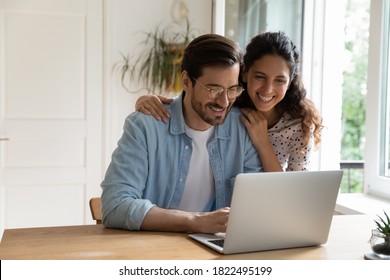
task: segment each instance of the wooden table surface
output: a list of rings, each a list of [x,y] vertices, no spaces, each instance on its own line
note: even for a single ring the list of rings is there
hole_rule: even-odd
[[[156,259],[166,259],[170,260],[177,259],[189,260],[228,259],[249,259],[288,260],[292,259],[305,260],[318,260],[325,259],[342,260],[354,260],[363,259],[365,253],[370,251],[369,239],[371,235],[371,229],[375,227],[371,217],[363,215],[334,215],[327,244],[319,246],[228,255],[223,255],[213,251],[191,239],[184,233],[150,232],[135,232],[113,229],[108,229],[101,225],[90,225],[55,227],[12,229],[5,229],[0,246],[0,260],[15,259],[59,259],[63,260],[70,259],[137,259],[141,260]]]

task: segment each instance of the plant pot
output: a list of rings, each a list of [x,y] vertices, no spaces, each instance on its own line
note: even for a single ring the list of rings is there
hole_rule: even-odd
[[[371,245],[371,248],[373,252],[378,258],[383,259],[390,259],[390,237],[388,237],[383,234],[376,229],[372,230],[372,235],[369,241]]]

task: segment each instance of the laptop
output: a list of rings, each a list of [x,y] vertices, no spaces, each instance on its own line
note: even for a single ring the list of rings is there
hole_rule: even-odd
[[[312,246],[323,244],[327,242],[328,236],[343,173],[342,169],[328,171],[312,171],[247,173],[237,175],[234,187],[226,233],[210,234],[201,234],[197,233],[189,234],[190,237],[223,254],[228,254]]]

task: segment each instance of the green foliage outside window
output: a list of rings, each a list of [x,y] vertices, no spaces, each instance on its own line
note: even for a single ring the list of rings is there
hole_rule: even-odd
[[[364,160],[363,156],[365,137],[365,102],[367,87],[368,42],[369,30],[369,18],[370,0],[348,0],[346,12],[345,39],[345,51],[351,57],[343,74],[344,81],[343,85],[342,124],[341,157],[342,160]],[[363,170],[354,169],[345,172],[341,188],[341,192],[363,192]]]

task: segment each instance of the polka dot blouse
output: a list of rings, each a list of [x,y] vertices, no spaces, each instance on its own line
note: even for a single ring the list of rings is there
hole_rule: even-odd
[[[269,129],[268,130],[269,138],[281,166],[286,171],[302,171],[309,170],[310,157],[314,149],[314,141],[312,133],[311,133],[308,145],[304,146],[302,132],[301,119],[293,119],[287,112],[283,115],[276,125]]]

